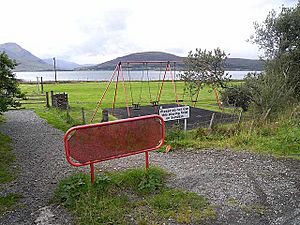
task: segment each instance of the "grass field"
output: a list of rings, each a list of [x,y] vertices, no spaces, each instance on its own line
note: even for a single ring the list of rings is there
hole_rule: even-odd
[[[72,126],[77,125],[82,123],[82,116],[81,109],[84,108],[87,123],[90,120],[100,98],[106,87],[107,83],[105,82],[79,82],[75,83],[44,84],[44,91],[47,92],[53,91],[56,93],[68,92],[70,107],[69,116],[67,116],[65,112],[53,109],[47,109],[41,105],[26,105],[26,108],[33,109],[42,117],[46,119],[57,128],[64,130],[66,130]],[[126,88],[128,100],[130,106],[134,103],[139,103],[142,105],[149,105],[151,101],[155,100],[159,90],[160,82],[132,82],[130,83],[126,83]],[[216,111],[219,111],[214,93],[211,86],[206,86],[200,91],[199,100],[195,106]],[[174,87],[170,81],[164,83],[161,98],[161,103],[175,103]],[[192,105],[189,94],[183,95],[184,91],[184,82],[176,82],[176,89],[178,94],[178,98],[184,100],[183,104]],[[112,83],[101,106],[102,109],[107,108],[111,108],[113,100],[115,83]],[[126,107],[125,100],[124,90],[121,83],[119,83],[116,102],[116,107]],[[21,84],[20,86],[22,91],[27,94],[32,94],[37,93],[37,85],[33,84]],[[99,122],[101,119],[101,109],[94,120]]]

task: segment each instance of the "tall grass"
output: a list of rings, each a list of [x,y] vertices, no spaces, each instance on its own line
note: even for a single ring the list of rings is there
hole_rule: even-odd
[[[289,112],[286,112],[285,114],[270,121],[261,121],[261,120],[245,122],[241,124],[230,124],[213,126],[211,130],[204,128],[200,128],[189,131],[185,134],[180,130],[174,128],[167,132],[166,138],[166,142],[178,148],[185,148],[190,147],[199,149],[211,147],[226,148],[232,148],[238,150],[243,149],[261,153],[270,154],[279,157],[285,157],[297,159],[300,159],[300,119],[299,115],[293,115]]]

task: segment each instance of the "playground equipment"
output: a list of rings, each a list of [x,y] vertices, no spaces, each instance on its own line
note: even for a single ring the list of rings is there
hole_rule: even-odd
[[[133,109],[139,109],[141,102],[143,87],[142,89],[143,81],[146,74],[148,87],[149,97],[149,102],[154,106],[158,106],[160,103],[164,84],[168,76],[168,74],[172,82],[175,97],[175,101],[178,106],[180,105],[176,89],[174,72],[172,71],[171,64],[175,65],[177,62],[163,61],[128,61],[124,62],[119,62],[116,66],[106,87],[99,101],[93,114],[90,122],[92,123],[97,113],[110,86],[115,79],[115,85],[113,101],[112,106],[112,113],[114,113],[116,103],[118,87],[121,79],[125,98],[125,103],[127,110],[127,116],[130,117],[129,100],[126,87],[124,73],[122,65],[126,65],[126,68],[129,86],[131,101]],[[149,64],[154,65],[165,65],[164,71],[160,85],[158,86],[157,95],[153,96],[151,93],[149,74],[148,75],[149,70],[148,68]],[[142,70],[141,85],[139,91],[139,95],[137,101],[133,98],[132,81],[130,73],[130,65],[137,65],[144,70]]]

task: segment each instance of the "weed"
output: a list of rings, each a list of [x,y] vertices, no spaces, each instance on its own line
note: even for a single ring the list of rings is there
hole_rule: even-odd
[[[140,169],[133,169],[122,172],[116,172],[103,175],[96,175],[94,186],[90,185],[89,178],[86,174],[77,174],[62,181],[59,185],[55,193],[55,200],[61,203],[70,210],[77,216],[79,224],[147,224],[152,223],[156,224],[166,222],[170,219],[176,221],[187,222],[198,221],[215,218],[214,212],[205,198],[194,193],[185,192],[178,190],[173,190],[165,186],[165,180],[167,173],[158,168],[151,168],[147,171],[144,168]]]
[[[147,194],[153,193],[163,187],[163,181],[167,174],[163,170],[153,167],[155,168],[150,168],[147,172],[144,168],[138,169],[131,169],[124,172],[116,175],[112,175],[112,180],[113,178],[114,182],[118,184],[124,188],[129,188],[131,187],[136,193],[144,195]]]
[[[216,217],[215,212],[209,206],[208,202],[205,198],[194,193],[186,192],[179,190],[173,190],[168,189],[161,192],[155,196],[148,200],[151,207],[158,211],[159,214],[166,219],[168,219],[171,217],[175,217],[176,221],[180,223],[197,223],[201,221],[199,220],[206,219],[211,219]],[[200,216],[199,211],[202,211]]]
[[[236,205],[238,203],[236,199],[231,197],[231,199],[230,197],[227,201],[229,205]]]
[[[86,193],[89,189],[90,183],[89,178],[87,175],[83,174],[77,174],[75,175],[70,177],[60,182],[56,195],[56,196],[60,198],[58,200],[67,206],[73,206],[77,198]]]
[[[9,194],[5,195],[7,196],[0,196],[0,214],[1,214],[9,210],[11,210],[15,208],[17,203],[21,197],[21,195],[13,193]]]
[[[262,216],[263,215],[264,215],[266,210],[265,207],[259,204],[253,204],[251,205],[242,205],[241,208],[244,212],[248,213],[252,213],[257,214]]]

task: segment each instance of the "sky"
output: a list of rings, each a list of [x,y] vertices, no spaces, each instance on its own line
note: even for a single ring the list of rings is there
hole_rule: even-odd
[[[270,10],[274,9],[278,11],[282,5],[289,6],[295,6],[298,0],[155,0],[27,0],[0,0],[0,43],[14,42],[40,58],[47,58],[54,57],[71,61],[81,64],[98,64],[117,57],[137,52],[150,51],[162,51],[182,56],[187,56],[188,52],[197,48],[208,49],[220,48],[232,57],[257,58],[260,54],[258,47],[246,41],[254,32],[253,22],[263,22]]]

